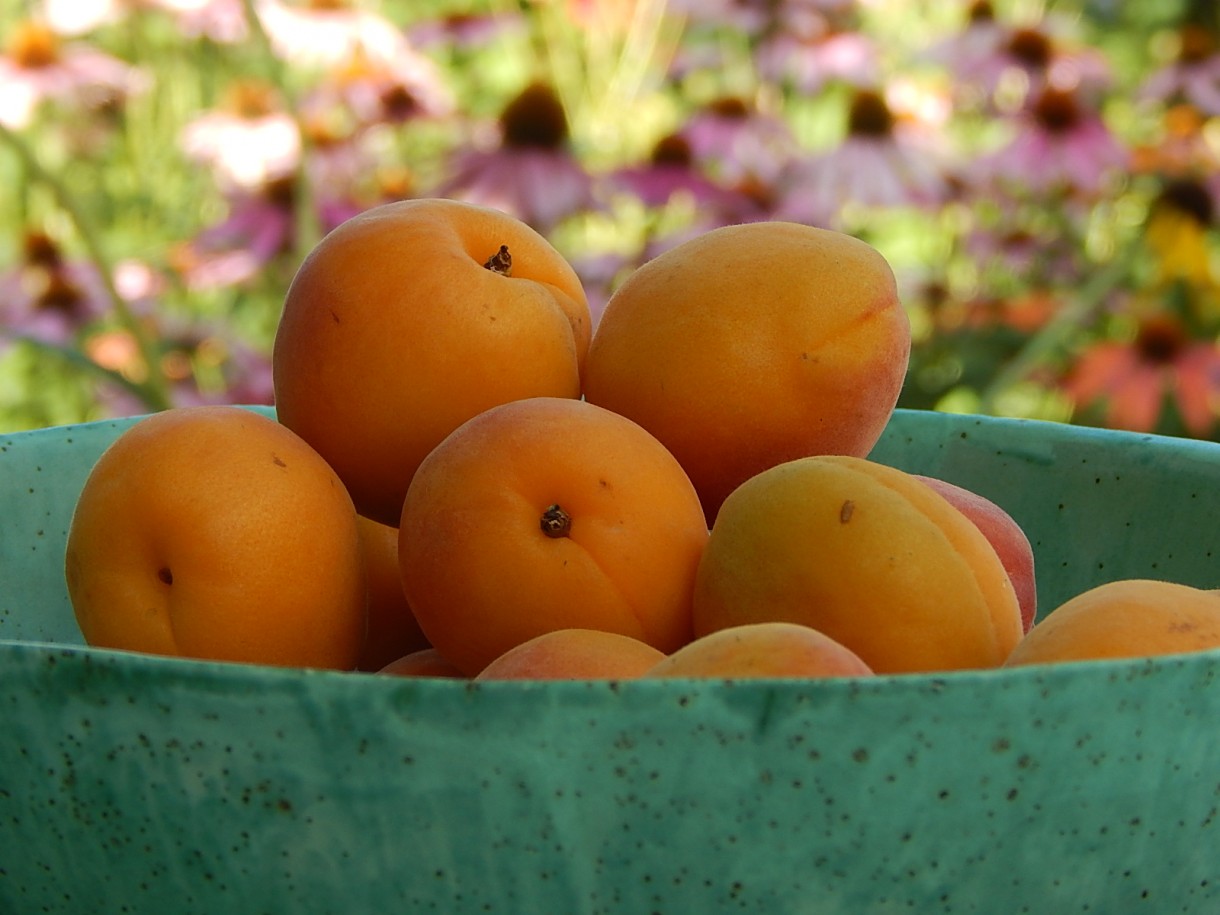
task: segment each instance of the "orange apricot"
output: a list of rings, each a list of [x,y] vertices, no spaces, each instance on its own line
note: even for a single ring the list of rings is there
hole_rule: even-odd
[[[850,676],[869,676],[874,673],[861,658],[842,644],[807,626],[785,622],[762,622],[725,628],[699,637],[676,651],[654,666],[645,676],[652,678],[698,677],[732,678],[816,678]]]
[[[411,652],[386,664],[377,673],[405,677],[430,677],[452,679],[469,679],[466,675],[443,656],[434,648],[429,647]]]
[[[1009,576],[1021,610],[1022,630],[1028,632],[1036,618],[1037,600],[1035,558],[1032,546],[1023,529],[1009,513],[989,499],[973,491],[946,481],[922,475],[915,477],[929,485],[975,523],[991,543]]]
[[[295,433],[269,418],[235,406],[177,407],[142,419],[124,431],[96,461],[79,496],[68,533],[64,567],[69,595],[83,636],[89,645],[181,657],[353,670],[365,639],[366,590],[355,508],[342,483],[323,459]]]
[[[1146,657],[1220,649],[1220,593],[1172,582],[1146,579],[1120,579],[1097,585],[1067,600],[1038,622],[1005,660],[1008,667],[1079,660]]]
[[[488,664],[474,679],[478,681],[534,679],[538,680],[605,679],[636,679],[666,658],[665,653],[641,640],[619,633],[591,629],[571,628],[547,632],[514,646]]]
[[[460,423],[497,403],[537,395],[579,398],[581,370],[590,339],[591,321],[582,284],[570,264],[533,228],[501,211],[445,199],[413,199],[374,207],[348,220],[325,236],[302,262],[287,292],[273,345],[273,381],[278,418],[316,448],[343,479],[362,515],[396,526],[409,479],[425,454]]]
[[[1021,638],[1020,610],[1011,582],[993,547],[975,524],[930,487],[904,471],[852,456],[828,455],[797,459],[766,470],[741,485],[724,501],[697,571],[693,612],[696,637],[741,624],[780,620],[810,626],[851,649],[878,674],[997,667]]]
[[[910,352],[910,326],[889,264],[875,248],[849,235],[787,222],[760,222],[719,228],[694,237],[648,261],[629,275],[610,297],[593,336],[585,371],[584,398],[636,420],[667,446],[686,469],[702,499],[710,526],[723,499],[739,484],[768,467],[803,456],[827,453],[867,456],[890,418],[904,381]]]
[[[408,490],[399,529],[399,563],[406,596],[426,637],[439,651],[472,677],[512,646],[554,629],[585,628],[622,633],[669,652],[691,638],[691,594],[696,566],[709,536],[696,492],[678,462],[653,436],[627,418],[577,399],[528,398],[492,408],[461,425],[422,461]]]
[[[368,592],[368,621],[366,637],[357,668],[364,671],[377,671],[404,655],[430,647],[406,600],[398,565],[398,529],[359,515],[358,524]]]

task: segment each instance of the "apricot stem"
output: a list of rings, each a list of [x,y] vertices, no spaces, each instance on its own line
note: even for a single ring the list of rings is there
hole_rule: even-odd
[[[487,269],[495,273],[505,276],[511,276],[512,263],[512,259],[507,245],[501,245],[498,251],[487,259],[483,266]]]
[[[567,537],[571,529],[571,517],[559,504],[551,504],[543,513],[540,519],[540,528],[547,537],[554,538]]]

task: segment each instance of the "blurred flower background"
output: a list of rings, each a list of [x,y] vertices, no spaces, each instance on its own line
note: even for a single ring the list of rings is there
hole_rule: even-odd
[[[1064,0],[481,0],[9,0],[0,13],[0,429],[9,431],[204,402],[271,403],[270,347],[285,290],[302,258],[326,230],[371,205],[409,197],[448,196],[506,209],[544,233],[581,273],[595,314],[629,271],[666,248],[721,224],[783,218],[851,233],[875,245],[893,264],[915,333],[911,365],[900,406],[1024,417],[1220,439],[1220,295],[1216,221],[1220,179],[1220,5],[1213,0]]]

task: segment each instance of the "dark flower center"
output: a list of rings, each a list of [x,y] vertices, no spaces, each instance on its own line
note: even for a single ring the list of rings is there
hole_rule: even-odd
[[[227,88],[224,103],[225,109],[246,120],[256,120],[267,116],[275,110],[274,91],[269,85],[259,80],[242,79],[234,82]]]
[[[553,89],[544,84],[536,83],[527,87],[504,108],[500,118],[504,145],[513,148],[535,148],[558,151],[566,142],[569,135],[568,121],[562,103]]]
[[[880,93],[870,90],[858,90],[851,101],[848,116],[848,131],[850,135],[877,138],[883,138],[891,135],[894,124],[894,117],[888,105]]]
[[[1169,181],[1160,192],[1153,207],[1167,207],[1194,218],[1200,225],[1205,227],[1211,224],[1214,213],[1214,201],[1208,189],[1196,180],[1184,178]]]
[[[383,112],[388,119],[396,121],[406,120],[415,115],[421,109],[415,96],[406,87],[399,84],[390,87],[381,93],[380,101]]]
[[[59,43],[56,35],[47,25],[33,21],[27,21],[16,26],[8,41],[7,54],[21,69],[40,69],[55,64],[59,58]]]
[[[1188,65],[1201,63],[1211,57],[1216,52],[1216,41],[1215,36],[1203,27],[1195,24],[1186,24],[1182,29],[1179,36],[1180,42],[1178,54],[1179,61],[1183,64]]]
[[[295,175],[288,175],[267,181],[262,188],[262,196],[276,206],[286,210],[291,210],[295,204],[297,188]]]
[[[1020,63],[1031,69],[1044,70],[1050,62],[1053,50],[1051,40],[1039,30],[1032,28],[1021,28],[1014,31],[1007,44],[1008,53]]]
[[[995,21],[995,13],[993,5],[989,0],[975,0],[970,5],[967,12],[967,20],[969,24],[983,23],[987,23]]]
[[[653,165],[664,166],[691,167],[693,159],[693,155],[689,142],[679,134],[670,134],[661,138],[654,146],[651,152],[650,161]]]
[[[720,118],[738,120],[744,120],[748,118],[750,112],[749,107],[743,99],[733,96],[725,96],[712,101],[707,107],[708,111],[715,116]]]
[[[62,264],[62,258],[58,245],[45,233],[41,231],[28,231],[25,236],[23,242],[23,249],[24,261],[27,265],[56,269]]]
[[[1073,91],[1048,87],[1041,92],[1033,108],[1034,117],[1043,128],[1052,133],[1065,132],[1075,127],[1080,121],[1081,113]]]
[[[78,287],[69,280],[58,270],[44,270],[42,278],[43,285],[34,299],[34,307],[39,310],[56,311],[68,314],[73,314],[84,299]]]
[[[1166,317],[1155,317],[1145,320],[1140,326],[1134,345],[1142,361],[1157,365],[1167,365],[1173,363],[1181,353],[1187,342],[1187,338],[1181,326],[1176,320]]]

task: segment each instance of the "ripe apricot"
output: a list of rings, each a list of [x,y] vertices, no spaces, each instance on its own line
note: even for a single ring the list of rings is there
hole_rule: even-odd
[[[1005,667],[1090,659],[1149,657],[1159,655],[1195,652],[1220,648],[1220,593],[1165,581],[1141,579],[1121,579],[1097,585],[1067,600],[1037,623],[1007,658]]]
[[[814,678],[848,676],[869,676],[874,673],[860,657],[838,642],[810,627],[789,622],[762,622],[725,628],[699,637],[658,663],[645,675],[650,678],[701,677],[730,678]]]
[[[359,515],[358,524],[368,592],[368,621],[366,637],[357,668],[364,671],[378,671],[393,661],[412,652],[430,647],[406,601],[398,566],[398,529]]]
[[[475,681],[504,680],[636,679],[666,658],[665,653],[641,640],[618,633],[591,629],[571,628],[554,630],[534,637],[509,649],[491,662],[475,677]]]
[[[267,417],[235,406],[178,407],[141,419],[122,433],[96,461],[79,496],[67,538],[65,569],[68,592],[82,633],[88,645],[194,658],[351,670],[355,665],[366,634],[366,590],[355,508],[344,486],[326,462],[295,433]]]
[[[853,456],[814,456],[787,462],[760,473],[736,489],[723,503],[697,572],[693,610],[696,637],[741,624],[778,620],[808,625],[851,649],[878,674],[997,667],[1021,638],[1020,611],[1011,582],[994,549],[976,525],[931,488],[906,472]]]
[[[929,485],[977,525],[991,543],[1009,576],[1021,610],[1022,631],[1028,632],[1036,618],[1037,602],[1035,559],[1032,547],[1023,529],[1009,513],[989,499],[973,491],[946,481],[922,475],[915,476]]]
[[[668,653],[691,638],[691,594],[696,566],[709,536],[696,492],[678,462],[653,436],[627,418],[578,399],[528,398],[491,408],[459,426],[424,459],[408,489],[399,530],[399,561],[405,592],[425,635],[442,654],[472,677],[511,647],[555,629],[586,628],[625,634]]]
[[[433,677],[451,679],[469,679],[466,675],[444,657],[434,648],[430,647],[411,652],[390,662],[377,672],[382,674],[409,677]]]
[[[867,456],[891,416],[905,378],[910,348],[910,328],[889,264],[875,248],[847,234],[786,222],[763,222],[715,228],[664,252],[631,273],[609,298],[593,337],[585,370],[585,399],[634,419],[660,439],[678,458],[699,491],[710,524],[727,493],[756,473],[787,460],[823,452]]]
[[[278,418],[316,448],[343,479],[362,515],[396,526],[411,474],[431,448],[462,422],[494,404],[535,395],[579,397],[581,372],[591,333],[591,319],[581,282],[568,262],[534,229],[505,213],[452,200],[416,199],[377,206],[348,220],[325,236],[303,261],[286,294],[273,348],[273,384]]]

